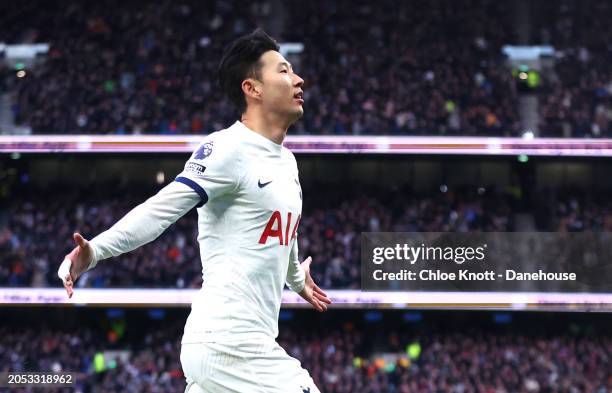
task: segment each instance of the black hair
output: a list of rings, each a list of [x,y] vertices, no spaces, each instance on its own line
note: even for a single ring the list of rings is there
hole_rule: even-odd
[[[262,30],[258,28],[251,33],[238,38],[227,46],[222,56],[217,73],[219,85],[223,91],[237,108],[240,114],[245,112],[247,103],[241,86],[243,81],[248,78],[254,78],[260,81],[260,73],[262,65],[259,60],[262,54],[270,50],[279,51],[279,45],[275,40]]]

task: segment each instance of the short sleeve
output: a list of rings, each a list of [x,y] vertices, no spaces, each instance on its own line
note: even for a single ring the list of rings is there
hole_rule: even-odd
[[[202,143],[197,148],[186,163],[182,172],[176,177],[175,181],[182,183],[190,187],[200,196],[201,201],[196,207],[200,207],[209,201],[236,189],[238,185],[238,167],[240,157],[235,146],[212,134]]]

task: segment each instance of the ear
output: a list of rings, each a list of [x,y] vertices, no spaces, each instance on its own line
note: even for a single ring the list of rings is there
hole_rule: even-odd
[[[254,79],[250,78],[248,78],[243,81],[241,86],[242,90],[247,97],[250,97],[254,99],[258,99],[261,98],[261,83]]]

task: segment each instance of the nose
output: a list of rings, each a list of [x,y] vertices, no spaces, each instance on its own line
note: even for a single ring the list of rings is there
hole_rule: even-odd
[[[295,74],[294,75],[294,86],[296,87],[300,87],[300,88],[304,85],[304,81],[299,75]]]

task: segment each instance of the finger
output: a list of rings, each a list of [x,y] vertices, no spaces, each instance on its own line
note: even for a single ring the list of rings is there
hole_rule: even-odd
[[[72,266],[72,262],[69,258],[65,258],[58,270],[58,276],[62,281],[63,285],[67,292],[69,298],[71,298],[73,293],[73,278],[70,272],[71,266]]]
[[[305,269],[309,269],[312,261],[312,257],[310,256],[306,258],[302,264],[303,265]]]
[[[66,284],[64,284],[64,287],[66,290],[69,298],[71,298],[74,292],[73,289],[72,280],[68,280]]]
[[[332,303],[330,299],[326,296],[319,294],[315,292],[314,295],[315,298],[321,302],[325,303],[330,304]]]
[[[313,302],[316,303],[316,306],[315,306],[318,311],[322,312],[327,310],[327,305],[320,299],[315,295],[314,297],[313,295]]]
[[[327,299],[325,300],[329,301],[329,297],[325,294],[324,294],[317,292],[313,292],[317,298],[323,299]]]
[[[74,241],[81,247],[83,248],[86,247],[87,243],[87,240],[84,239],[83,236],[78,233],[74,233],[73,236]]]
[[[326,299],[330,304],[331,302],[331,301],[326,293],[324,292],[319,288],[315,288],[313,292],[314,293],[321,297]]]
[[[314,299],[309,300],[309,303],[318,311],[323,311],[321,304],[317,300],[313,298]]]
[[[307,293],[301,296],[316,309],[318,309],[319,308],[318,301],[313,295],[312,293]]]
[[[323,294],[321,295],[327,296],[323,290],[319,288],[316,284],[313,283],[313,290],[318,293]]]

